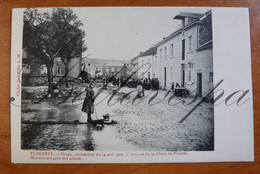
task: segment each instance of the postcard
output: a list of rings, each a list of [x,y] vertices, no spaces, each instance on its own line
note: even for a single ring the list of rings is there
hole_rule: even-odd
[[[55,7],[51,8],[13,8],[12,19],[11,67],[11,94],[10,98],[11,116],[11,151],[12,163],[167,163],[248,161],[254,161],[253,112],[249,17],[248,8],[172,7]]]

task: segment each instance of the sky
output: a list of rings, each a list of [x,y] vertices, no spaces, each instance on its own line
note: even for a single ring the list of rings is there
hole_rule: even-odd
[[[80,28],[85,31],[86,35],[84,39],[88,49],[83,53],[83,57],[88,56],[91,58],[124,60],[130,60],[136,56],[141,52],[143,52],[152,47],[161,40],[180,28],[181,22],[180,20],[174,20],[173,18],[182,11],[185,12],[204,13],[210,8],[196,8],[152,7],[80,7],[76,8],[72,8],[75,13],[84,25]]]

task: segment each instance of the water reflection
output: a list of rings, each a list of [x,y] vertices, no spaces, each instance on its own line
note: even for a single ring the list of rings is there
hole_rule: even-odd
[[[73,124],[59,125],[61,124],[49,125],[38,125],[30,124],[24,125],[23,123],[22,128],[22,149],[48,150],[86,150],[90,151],[95,149],[95,145],[93,143],[93,136],[92,138],[93,130],[93,126],[86,124],[77,125]]]
[[[21,145],[22,149],[48,150],[94,150],[95,148],[92,135],[93,133],[93,126],[86,124],[22,124],[21,137]],[[74,106],[69,103],[65,103],[61,105],[54,106],[52,102],[44,101],[37,104],[29,104],[23,105],[22,110],[22,121],[41,122],[46,122],[53,121],[58,123],[61,121],[68,121],[68,122],[77,120],[82,122],[86,121],[86,117],[81,111],[81,106]]]

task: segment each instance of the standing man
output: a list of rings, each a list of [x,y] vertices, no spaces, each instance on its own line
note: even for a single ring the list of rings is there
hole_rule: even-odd
[[[86,84],[86,89],[85,87],[86,94],[82,107],[82,111],[86,113],[87,113],[87,122],[90,123],[93,121],[91,117],[91,114],[95,113],[94,112],[93,104],[94,102],[94,92],[90,85],[91,84]]]

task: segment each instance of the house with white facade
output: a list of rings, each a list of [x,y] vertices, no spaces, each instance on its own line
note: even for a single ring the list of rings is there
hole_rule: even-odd
[[[155,78],[154,68],[153,64],[154,58],[156,55],[157,49],[156,47],[152,47],[150,48],[138,56],[138,73],[137,73],[139,78],[144,79],[150,79]]]
[[[211,10],[203,14],[191,13],[187,13],[183,12],[175,16],[174,19],[182,21],[182,27],[165,38],[155,45],[157,49],[157,57],[154,57],[154,68],[155,77],[159,79],[161,88],[171,89],[172,83],[177,84],[177,83],[183,88],[187,89],[193,95],[201,96],[205,96],[205,94],[213,85],[213,62],[212,39],[212,17]]]

